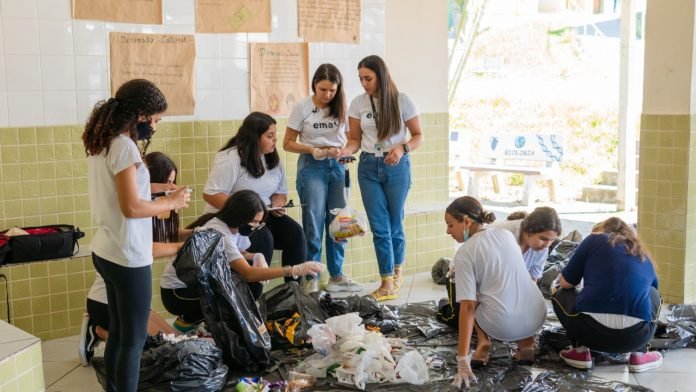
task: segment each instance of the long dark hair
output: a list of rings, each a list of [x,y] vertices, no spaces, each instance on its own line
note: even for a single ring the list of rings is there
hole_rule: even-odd
[[[265,220],[267,213],[267,208],[258,194],[251,190],[242,190],[235,193],[229,197],[222,208],[217,213],[208,213],[203,215],[187,226],[188,229],[202,226],[212,218],[218,218],[228,226],[237,228],[246,224],[252,221],[258,212],[263,212],[263,220]]]
[[[401,128],[401,115],[399,103],[399,93],[397,88],[391,77],[388,69],[383,59],[376,55],[372,55],[366,57],[359,62],[358,69],[365,68],[372,70],[376,75],[378,83],[379,100],[377,104],[378,110],[376,125],[378,132],[377,136],[379,140],[384,140],[394,135],[398,134]]]
[[[175,173],[174,183],[176,183],[176,177],[178,174],[178,168],[171,158],[161,152],[151,152],[144,156],[143,159],[147,167],[150,174],[150,183],[167,183],[173,170]],[[168,218],[162,219],[156,216],[152,217],[153,237],[153,242],[163,242],[167,243],[174,242],[178,242],[179,234],[179,214],[175,211],[170,211]]]
[[[493,223],[496,218],[492,212],[485,210],[477,199],[469,196],[464,196],[456,199],[446,208],[446,212],[458,221],[462,222],[465,216],[470,218],[473,221],[479,224]]]
[[[346,114],[345,100],[345,96],[343,88],[343,78],[337,67],[332,64],[326,63],[320,65],[315,72],[311,84],[312,92],[316,94],[316,84],[322,81],[326,80],[337,85],[336,92],[333,98],[328,104],[330,116],[338,119],[340,123],[344,123]]]
[[[143,159],[150,173],[150,183],[167,183],[171,172],[174,171],[175,173],[174,183],[176,183],[176,178],[178,175],[178,169],[174,161],[165,154],[158,151],[147,153]]]
[[[243,121],[236,135],[230,139],[220,151],[227,150],[236,146],[241,161],[241,165],[255,178],[261,177],[265,172],[264,166],[261,157],[259,146],[259,140],[262,134],[266,132],[272,124],[276,124],[276,120],[269,115],[261,112],[251,112]],[[264,155],[266,164],[269,169],[275,168],[280,162],[279,156],[276,149],[272,152]]]
[[[144,79],[134,79],[123,84],[117,91],[113,98],[98,102],[94,107],[86,124],[82,137],[85,151],[88,156],[100,154],[104,149],[108,153],[111,142],[114,138],[128,130],[131,138],[137,142],[137,124],[140,116],[150,117],[155,114],[162,113],[168,108],[165,96],[154,83]]]

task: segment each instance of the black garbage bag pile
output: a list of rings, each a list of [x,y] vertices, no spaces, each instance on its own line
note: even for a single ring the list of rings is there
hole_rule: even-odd
[[[555,286],[562,270],[568,263],[579,243],[571,240],[561,240],[551,251],[547,259],[542,276],[537,282],[539,288],[546,299],[551,298],[551,288]]]
[[[202,309],[208,329],[212,334],[216,344],[222,351],[223,360],[230,368],[240,372],[260,372],[274,364],[271,355],[271,339],[262,320],[261,315],[246,281],[230,269],[224,251],[223,236],[218,232],[213,230],[195,231],[181,249],[174,264],[180,279],[191,279],[192,271],[196,271],[196,279],[200,288]],[[197,282],[191,282],[191,286]]]
[[[151,348],[143,352],[140,370],[138,391],[205,391],[219,391],[224,388],[228,371],[227,366],[222,363],[222,351],[207,339],[189,339],[174,344],[168,343],[163,343],[157,347]],[[93,358],[92,363],[101,386],[106,390],[106,377],[103,357]]]
[[[696,348],[696,304],[671,304],[666,307],[664,316],[667,322],[658,321],[656,333],[650,343],[651,347],[658,349],[674,349],[690,347]]]
[[[363,324],[372,329],[376,329],[385,334],[399,329],[399,316],[396,307],[381,304],[375,300],[373,296],[367,295],[362,297],[354,295],[343,298],[334,298],[327,292],[318,292],[312,294],[312,298],[317,298],[321,307],[328,316],[331,317],[357,312],[363,320]]]
[[[263,294],[258,300],[260,313],[265,321],[265,325],[270,335],[273,349],[285,348],[305,345],[308,337],[307,332],[313,325],[324,323],[328,317],[315,298],[304,293],[296,282],[287,282]]]

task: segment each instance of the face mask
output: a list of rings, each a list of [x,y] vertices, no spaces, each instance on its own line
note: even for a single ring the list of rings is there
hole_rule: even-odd
[[[152,127],[150,122],[142,122],[137,124],[137,128],[138,140],[144,140],[149,139],[151,138],[154,131]]]
[[[463,235],[463,241],[467,241],[469,238],[469,229],[465,229],[467,230],[464,230]]]
[[[247,224],[244,225],[237,228],[240,235],[244,236],[248,236],[247,237],[254,231],[251,225]]]

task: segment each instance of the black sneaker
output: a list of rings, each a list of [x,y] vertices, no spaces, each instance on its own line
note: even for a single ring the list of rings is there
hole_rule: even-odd
[[[92,324],[88,314],[86,312],[83,317],[80,335],[80,339],[78,349],[78,353],[81,364],[86,367],[90,365],[90,361],[94,354],[95,348],[99,341],[98,337],[96,335]]]

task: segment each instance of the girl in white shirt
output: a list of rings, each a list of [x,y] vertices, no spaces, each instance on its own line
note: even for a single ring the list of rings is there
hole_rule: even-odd
[[[344,208],[345,167],[338,161],[339,155],[346,141],[346,107],[341,73],[333,64],[321,64],[316,71],[310,84],[314,94],[295,105],[288,119],[283,145],[286,151],[298,153],[296,188],[302,204],[302,221],[307,243],[308,259],[321,261],[322,241],[325,234],[325,242],[327,266],[331,277],[326,288],[327,291],[362,291],[362,286],[344,275],[342,268],[345,250],[345,242],[336,242],[329,237],[329,226],[335,216],[331,214],[331,210]]]
[[[232,194],[241,190],[253,190],[260,196],[264,203],[272,208],[265,221],[265,226],[258,231],[251,240],[249,251],[262,253],[267,260],[271,260],[274,249],[280,249],[282,253],[281,260],[283,266],[294,266],[307,260],[306,241],[302,227],[287,215],[284,207],[287,203],[287,187],[285,173],[276,148],[277,132],[275,119],[265,113],[252,112],[245,118],[238,131],[215,156],[202,198],[208,203],[204,212],[211,213],[219,211]],[[286,282],[293,279],[286,277]]]
[[[379,301],[395,299],[403,281],[402,266],[405,261],[405,236],[403,228],[404,206],[411,183],[411,165],[408,153],[417,149],[423,140],[418,111],[410,97],[398,91],[383,60],[378,56],[372,55],[361,60],[358,65],[359,78],[365,93],[354,98],[349,107],[349,140],[339,156],[353,155],[358,149],[362,149],[358,170],[358,177],[362,199],[370,223],[382,284],[372,295]],[[407,141],[407,129],[411,137]]]
[[[190,196],[185,187],[167,196],[151,202],[150,178],[136,144],[136,140],[149,140],[168,105],[164,96],[153,83],[143,79],[128,81],[118,89],[114,98],[97,103],[91,114],[82,137],[88,158],[88,191],[92,217],[96,230],[91,246],[93,262],[97,271],[105,280],[110,315],[109,336],[105,352],[106,382],[107,391],[133,391],[137,389],[142,350],[147,334],[147,322],[151,304],[152,282],[152,216],[169,211],[187,207]]]
[[[445,218],[448,234],[461,244],[454,257],[456,300],[460,304],[459,311],[458,373],[453,383],[460,388],[462,383],[469,385],[470,380],[476,380],[471,368],[472,361],[484,366],[488,363],[490,343],[490,338],[505,341],[518,341],[518,350],[514,360],[529,362],[534,358],[534,335],[542,326],[546,317],[546,306],[542,295],[527,273],[517,242],[509,231],[484,226],[496,219],[492,212],[484,210],[479,201],[467,195],[454,200],[446,209]],[[473,329],[477,334],[477,345],[474,354],[469,353]]]

